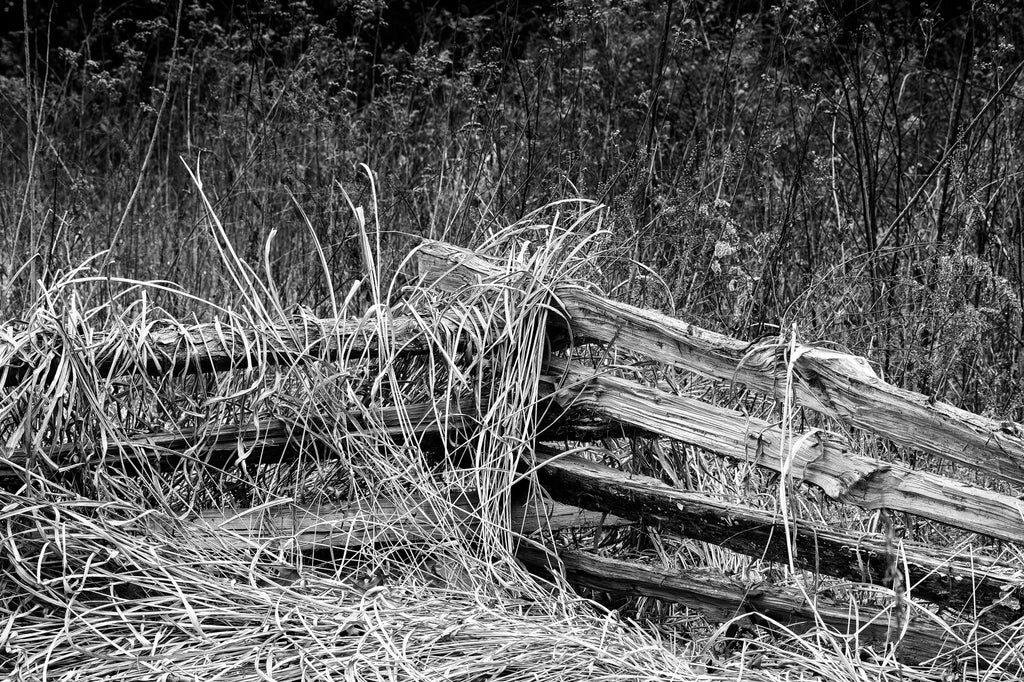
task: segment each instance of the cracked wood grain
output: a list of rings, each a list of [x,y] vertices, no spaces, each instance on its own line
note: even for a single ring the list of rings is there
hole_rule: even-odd
[[[815,485],[834,500],[871,510],[885,508],[907,512],[963,529],[1014,542],[1024,542],[1024,500],[925,471],[914,470],[897,462],[885,462],[857,454],[843,435],[820,430],[785,434],[780,426],[727,409],[584,368],[578,364],[554,358],[550,362],[551,374],[544,379],[552,384],[554,399],[565,409],[583,407],[631,427],[691,444],[726,457],[752,464]]]
[[[919,450],[993,477],[1024,486],[1024,429],[1020,425],[987,418],[890,384],[878,377],[864,358],[800,343],[790,358],[784,344],[753,345],[664,315],[611,300],[578,286],[556,286],[551,296],[567,319],[570,336],[577,341],[608,343],[719,381],[734,382],[781,400],[787,399],[785,387],[788,369],[792,365],[794,397],[798,404],[886,438],[900,446]],[[527,274],[510,271],[472,252],[445,243],[428,241],[419,249],[417,263],[422,280],[449,292],[497,280],[511,285]]]

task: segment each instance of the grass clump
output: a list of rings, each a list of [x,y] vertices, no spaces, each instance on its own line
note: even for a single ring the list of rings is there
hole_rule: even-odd
[[[274,331],[311,332],[299,312],[282,328],[270,278],[259,282],[250,268],[225,248],[225,267],[239,286],[237,307],[228,311],[208,303],[223,339],[244,339],[254,366],[208,374],[157,375],[153,371],[152,331],[182,326],[141,296],[128,304],[131,295],[155,289],[167,296],[188,295],[156,283],[111,283],[79,270],[50,288],[24,322],[10,328],[5,360],[25,368],[4,396],[5,440],[15,454],[2,460],[12,471],[2,504],[5,672],[27,679],[254,679],[456,679],[552,677],[556,679],[691,678],[686,659],[657,644],[650,633],[580,600],[564,585],[535,580],[515,558],[508,506],[520,455],[530,446],[547,308],[545,282],[552,277],[560,244],[510,264],[533,271],[534,287],[491,282],[444,308],[423,305],[431,291],[414,292],[402,303],[388,306],[370,231],[363,231],[368,287],[379,302],[359,316],[365,337],[353,353],[353,339],[338,337],[334,356],[318,357]],[[251,519],[252,527],[268,529],[272,512],[284,507],[306,517],[343,500],[362,513],[357,544],[336,543],[330,520],[319,524],[321,550],[303,553],[293,532],[246,534],[199,522],[211,510]],[[287,455],[270,464],[240,439],[236,455],[218,469],[208,466],[210,440],[229,425],[266,424],[275,419],[291,425]],[[437,428],[447,434],[446,411],[468,395],[473,432],[457,433],[428,449],[406,407],[426,401],[436,405]],[[157,424],[193,441],[180,458],[146,447],[145,436]],[[415,355],[394,340],[391,324],[398,317],[418,321]],[[335,303],[339,316],[315,332],[327,336],[353,317],[345,302]],[[475,492],[470,524],[455,495],[468,489]],[[90,307],[91,297],[110,293],[112,285],[123,287],[105,305]],[[392,408],[395,422],[377,422],[382,407]],[[409,521],[410,514],[430,520],[429,532]],[[407,509],[389,526],[386,510]],[[255,362],[277,355],[285,362]]]

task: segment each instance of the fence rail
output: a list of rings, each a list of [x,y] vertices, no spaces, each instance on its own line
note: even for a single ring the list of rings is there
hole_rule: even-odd
[[[551,382],[554,400],[565,408],[584,407],[610,419],[648,433],[680,441],[732,459],[742,461],[817,486],[832,499],[870,510],[885,508],[905,512],[1008,541],[1024,542],[1024,500],[925,471],[916,471],[900,463],[886,462],[856,454],[846,438],[838,433],[818,430],[785,434],[780,426],[731,410],[591,370],[555,359],[544,381]]]
[[[880,379],[863,358],[819,347],[799,345],[787,356],[785,344],[752,344],[691,325],[665,315],[608,299],[577,286],[555,287],[552,298],[562,307],[570,335],[577,342],[594,341],[628,348],[631,352],[721,381],[735,383],[779,399],[787,399],[786,386],[791,372],[794,396],[798,404],[855,427],[886,437],[897,445],[926,452],[987,475],[1019,485],[1024,484],[1024,430],[1018,425],[986,418],[890,384]],[[421,248],[418,262],[422,279],[450,291],[488,281],[513,281],[524,275],[509,273],[473,252],[439,242],[429,242]]]

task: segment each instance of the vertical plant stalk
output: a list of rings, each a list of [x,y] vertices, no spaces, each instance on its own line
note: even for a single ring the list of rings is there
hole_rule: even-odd
[[[136,181],[117,226],[109,242],[109,247],[101,265],[101,269],[105,268],[111,261],[118,240],[134,204],[141,190],[147,167],[152,156],[169,97],[176,68],[180,34],[180,28],[183,5],[183,0],[179,0],[176,12],[175,30],[167,76],[161,102],[147,147]]]
[[[25,189],[13,239],[10,245],[8,270],[12,269],[17,245],[20,240],[22,226],[28,215],[30,251],[36,240],[34,224],[29,206],[35,203],[33,189],[35,170],[35,161],[39,146],[37,133],[41,124],[41,120],[33,127],[33,119],[35,115],[34,88],[32,76],[31,39],[28,11],[28,0],[23,0],[22,5],[24,39],[23,39],[25,66],[25,115],[26,137],[26,163],[28,170]],[[29,283],[36,281],[36,260],[31,258],[29,268]],[[38,108],[41,113],[42,109],[41,103]]]
[[[877,249],[884,248],[899,224],[908,213],[934,178],[946,165],[959,145],[952,144],[947,146],[941,158],[911,197],[877,242]],[[960,138],[964,138],[969,135],[993,105],[1012,89],[1024,66],[1023,60],[1012,71],[1002,85],[983,106],[961,133]]]

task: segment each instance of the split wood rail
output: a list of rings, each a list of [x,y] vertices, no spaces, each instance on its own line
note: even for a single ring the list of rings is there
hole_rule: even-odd
[[[752,344],[607,298],[581,286],[561,285],[551,291],[548,334],[552,348],[564,350],[591,344],[751,391],[818,413],[835,427],[800,432],[636,379],[637,373],[584,364],[570,352],[552,352],[539,379],[545,402],[534,461],[543,493],[511,509],[515,533],[535,538],[519,545],[519,558],[533,569],[562,571],[576,585],[596,591],[675,601],[722,621],[744,614],[788,624],[825,625],[864,641],[893,646],[909,662],[969,652],[996,660],[1012,646],[1003,633],[1024,617],[1024,572],[988,552],[973,556],[879,534],[850,531],[683,488],[560,450],[565,444],[627,434],[671,440],[814,487],[833,501],[865,509],[903,512],[1000,542],[1024,544],[1024,431],[1016,424],[989,419],[896,387],[879,378],[864,359],[813,345],[776,343]],[[620,560],[545,542],[553,530],[584,526],[598,533],[630,524],[656,525],[662,532],[721,546],[756,559],[778,562],[843,581],[893,587],[896,573],[907,597],[960,613],[959,622],[975,621],[973,629],[941,627],[936,619],[910,613],[896,600],[888,605],[852,607],[813,589],[742,584],[724,575]],[[151,350],[146,363],[125,364],[111,338],[109,354],[100,350],[97,366],[103,375],[208,373],[270,364],[357,357],[374,349],[376,320],[310,320],[275,330],[287,342],[268,348],[265,330],[241,331],[216,324],[151,328],[144,345]],[[46,456],[71,470],[102,459],[127,467],[139,456],[173,469],[185,454],[217,469],[239,465],[238,452],[247,452],[245,465],[280,463],[300,451],[329,459],[335,445],[308,435],[315,425],[277,422],[258,426],[236,425],[178,433],[141,434],[130,443],[51,447]],[[280,508],[258,514],[208,512],[194,520],[197,529],[229,531],[242,542],[289,541],[304,549],[351,548],[379,540],[374,527],[394,528],[399,518],[407,531],[431,538],[432,516],[428,507],[378,501],[384,518],[371,518],[357,508]],[[531,275],[451,245],[428,241],[416,251],[417,272],[423,284],[453,295],[490,285],[515,286]],[[373,415],[371,422],[400,435],[445,439],[438,424],[462,433],[473,429],[475,401],[454,402],[441,420],[435,404],[423,404]],[[958,479],[863,455],[847,435],[852,429],[874,434],[898,447],[932,455],[963,475]],[[415,319],[386,319],[392,343],[413,354],[426,347]],[[0,459],[0,486],[13,490],[24,480],[30,453],[15,451]],[[9,389],[48,370],[11,358],[0,370],[0,388]],[[470,490],[458,501],[471,528],[476,501]],[[345,419],[354,434],[363,429],[366,415],[355,411]]]

